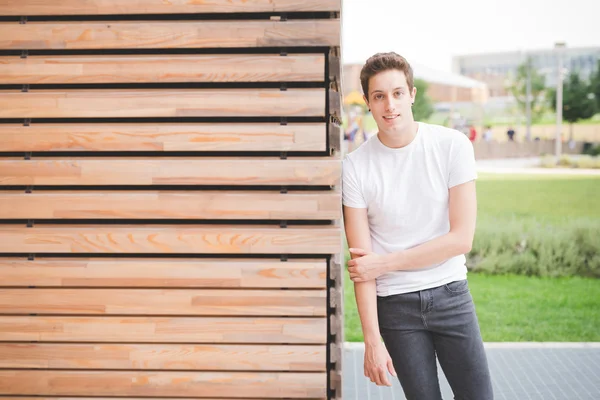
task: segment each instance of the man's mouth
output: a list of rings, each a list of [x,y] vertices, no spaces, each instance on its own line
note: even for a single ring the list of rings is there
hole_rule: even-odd
[[[398,116],[399,118],[399,114],[395,114],[393,115],[383,116],[384,119],[388,120],[392,120],[397,118]]]

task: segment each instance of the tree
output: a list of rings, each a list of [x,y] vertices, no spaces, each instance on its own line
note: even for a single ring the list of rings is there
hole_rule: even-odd
[[[513,95],[517,103],[518,108],[526,117],[527,103],[527,88],[528,70],[529,68],[531,109],[531,121],[536,122],[541,118],[546,109],[545,99],[543,95],[545,90],[545,78],[532,67],[530,57],[525,62],[518,66],[516,75],[508,88],[509,92]]]
[[[597,107],[597,111],[600,111],[600,61],[599,59],[593,77],[592,75],[590,84],[591,88],[591,93],[593,93],[595,97]]]
[[[562,111],[564,120],[570,123],[569,136],[569,141],[573,141],[573,124],[582,119],[587,119],[593,117],[597,110],[597,106],[595,97],[592,91],[592,85],[581,80],[577,72],[573,70],[563,85],[563,102]],[[556,108],[556,91],[554,88],[550,93],[549,99]]]
[[[432,115],[434,110],[433,107],[432,102],[429,96],[427,96],[427,92],[428,84],[424,81],[420,79],[415,79],[414,85],[417,89],[417,93],[414,105],[413,106],[413,115],[415,120],[420,121],[425,121]]]

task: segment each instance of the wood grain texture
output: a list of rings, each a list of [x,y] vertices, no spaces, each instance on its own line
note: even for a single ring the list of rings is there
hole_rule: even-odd
[[[326,318],[309,318],[195,317],[106,317],[102,316],[86,317],[56,316],[0,316],[0,342],[28,342],[32,341],[47,342],[67,342],[122,343],[126,342],[145,343],[247,344],[252,343],[281,344],[327,344]]]
[[[30,160],[12,157],[0,157],[0,185],[334,185],[340,180],[341,170],[341,161],[325,157],[311,157],[280,159],[274,158],[178,157],[145,158],[89,157],[73,157],[66,159],[62,157],[34,158]]]
[[[174,254],[178,253],[229,254],[333,254],[341,251],[340,228],[331,226],[299,226],[284,228],[265,226],[198,225],[194,226],[180,225],[84,225],[37,225],[31,228],[12,225],[0,225],[0,253],[133,253]]]
[[[109,55],[69,56],[30,56],[26,58],[8,56],[0,58],[0,84],[72,84],[95,83],[220,82],[297,82],[302,81],[323,82],[325,66],[324,54],[292,54],[285,56],[265,54],[261,55],[228,54],[222,55]]]
[[[0,90],[0,118],[93,118],[126,117],[130,118],[151,117],[244,117],[276,116],[323,117],[325,109],[325,93],[324,89],[290,89],[283,91],[276,89],[128,89],[42,90],[23,92],[15,90]]]
[[[0,257],[0,285],[7,287],[97,287],[184,288],[305,288],[324,289],[326,285],[326,261],[315,259],[290,259],[284,262],[274,259],[170,259],[142,258],[130,259],[108,258],[46,258],[37,256],[34,260],[12,257]]]
[[[174,396],[182,397],[201,396],[220,396],[233,397],[241,395],[251,397],[278,397],[297,398],[326,396],[326,373],[276,372],[183,372],[168,371],[154,372],[132,371],[112,371],[108,373],[104,371],[36,371],[2,370],[0,374],[0,393],[6,394],[76,396],[94,395],[99,396]]]
[[[12,289],[0,289],[0,314],[7,315],[31,314],[90,315],[143,315],[226,316],[326,316],[326,290],[277,290],[161,289],[59,289],[40,288]]]
[[[60,343],[0,343],[0,369],[100,369],[123,370],[158,370],[265,371],[326,371],[326,349],[325,345],[202,345],[180,344],[82,344]]]
[[[10,396],[4,396],[0,395],[0,400],[146,400],[149,398],[131,397],[93,397],[71,396],[68,397],[56,396],[49,397],[45,396],[34,396],[36,397],[20,396],[16,397]],[[263,397],[257,398],[238,397],[234,398],[208,398],[186,397],[186,400],[288,400],[290,399],[276,398],[271,398],[267,399]],[[152,397],[152,400],[181,400],[181,398],[169,397]],[[326,400],[326,397],[319,397],[317,398],[304,398],[304,400]]]
[[[0,124],[0,150],[9,152],[22,151],[38,152],[47,151],[326,151],[326,125],[322,123],[293,124],[283,125],[276,123],[240,123],[236,124],[226,123],[176,123],[160,123],[110,124],[106,123],[90,124],[81,123],[73,124],[32,124],[27,126],[12,124]]]
[[[0,190],[0,219],[80,219],[84,218],[105,219],[214,219],[243,219],[328,220],[339,219],[341,215],[341,195],[339,191],[308,192],[300,191],[283,194],[278,192],[256,191],[64,191],[34,191],[30,193]]]
[[[247,48],[287,46],[291,47],[308,46],[340,46],[340,19],[306,20],[270,21],[266,20],[194,21],[152,21],[118,22],[114,21],[102,22],[91,21],[79,22],[29,22],[25,24],[16,24],[12,22],[0,22],[0,50],[41,49],[116,49],[141,48]]]
[[[46,0],[3,0],[0,4],[0,15],[87,15],[128,14],[213,13],[273,12],[334,11],[341,11],[341,0],[171,0],[167,1],[161,0]]]

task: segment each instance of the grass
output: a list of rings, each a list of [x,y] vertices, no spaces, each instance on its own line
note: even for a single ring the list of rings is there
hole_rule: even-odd
[[[509,274],[491,275],[469,272],[469,279],[471,290],[476,306],[484,341],[600,341],[600,279],[579,277],[545,278]],[[575,239],[569,234],[582,228],[600,227],[600,177],[481,174],[477,184],[478,200],[478,220],[476,240],[503,240],[502,235],[512,237],[527,229],[534,233],[531,241],[547,241],[547,245],[539,259],[550,264],[562,261],[553,250],[560,246],[565,247],[567,256]],[[346,274],[345,297],[345,335],[347,341],[363,341],[362,332],[355,302],[352,283]],[[497,254],[497,262],[505,265],[525,263],[527,254],[507,254]],[[599,236],[586,238],[597,243]],[[540,265],[538,260],[533,267]]]
[[[557,223],[563,223],[566,219],[579,218],[600,218],[600,177],[578,176],[575,180],[571,176],[559,175],[538,176],[528,175],[490,175],[481,175],[477,183],[478,209],[478,218],[485,219],[489,217],[504,218],[510,217],[529,218]]]
[[[489,342],[522,341],[600,341],[600,283],[597,279],[576,277],[564,278],[540,278],[511,275],[497,276],[469,273],[469,286],[475,303],[483,340]],[[363,341],[362,331],[358,314],[355,304],[353,285],[346,274],[345,289],[345,340],[353,342]]]
[[[504,276],[494,276],[479,274],[469,274],[469,284],[476,308],[484,341],[492,342],[509,341],[600,341],[600,283],[597,279],[576,277],[562,278],[541,278],[510,275]]]

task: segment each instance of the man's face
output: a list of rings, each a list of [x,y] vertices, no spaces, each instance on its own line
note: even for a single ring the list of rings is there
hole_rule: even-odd
[[[369,83],[369,92],[367,102],[380,131],[389,132],[399,132],[406,128],[414,121],[411,106],[414,101],[416,90],[415,88],[411,91],[408,86],[405,74],[399,70],[394,69],[382,72],[370,78]]]

